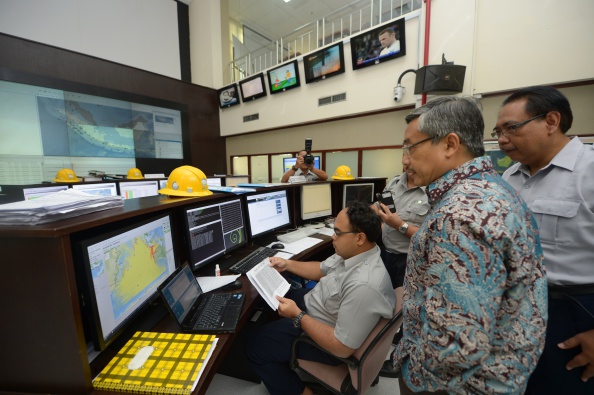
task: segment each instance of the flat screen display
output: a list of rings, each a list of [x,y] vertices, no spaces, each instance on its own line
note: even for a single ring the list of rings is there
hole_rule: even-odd
[[[153,180],[149,181],[133,181],[119,182],[119,195],[126,199],[144,197],[149,196],[154,196],[158,195],[158,187],[159,183],[158,180]]]
[[[267,96],[266,90],[264,84],[264,75],[265,74],[261,73],[241,81],[240,80],[239,85],[243,102],[255,100],[259,98]]]
[[[50,194],[69,189],[68,185],[60,185],[56,186],[47,186],[43,187],[25,188],[23,190],[24,200],[33,200]]]
[[[374,65],[406,55],[405,22],[405,18],[401,19],[384,24],[353,37],[350,40],[351,46],[352,64],[353,70],[355,70]]]
[[[156,296],[158,286],[174,272],[176,267],[173,246],[170,217],[165,215],[137,223],[82,242],[82,254],[86,273],[88,294],[84,304],[90,303],[94,326],[93,336],[96,349],[102,350],[117,337],[129,322]]]
[[[240,198],[233,198],[232,200],[204,205],[186,210],[186,219],[188,238],[188,243],[190,250],[190,265],[195,270],[204,266],[226,253],[236,249],[248,242],[244,224],[242,206]]]
[[[372,204],[374,197],[374,183],[360,183],[358,184],[345,184],[343,188],[343,208],[347,206],[351,201],[359,201],[368,204]]]
[[[113,183],[103,183],[81,184],[76,184],[72,185],[72,189],[83,191],[94,195],[105,196],[117,196],[117,187],[115,182]]]
[[[318,183],[314,184],[301,185],[301,214],[302,220],[308,220],[316,218],[331,216],[332,212],[331,185],[330,183]]]
[[[286,91],[300,86],[300,80],[297,60],[281,65],[267,71],[269,86],[269,90],[271,94],[274,94]]]
[[[269,192],[252,194],[246,196],[247,213],[248,217],[250,236],[255,237],[269,233],[277,229],[287,226],[291,224],[286,190],[278,190]]]
[[[304,71],[306,84],[315,82],[337,75],[344,73],[345,69],[343,43],[340,42],[312,53],[303,57]]]
[[[219,104],[220,108],[225,108],[240,104],[239,93],[238,89],[237,84],[233,84],[226,87],[217,90],[219,100]]]

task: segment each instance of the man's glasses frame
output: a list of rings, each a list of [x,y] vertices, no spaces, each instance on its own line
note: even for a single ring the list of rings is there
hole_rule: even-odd
[[[410,155],[411,149],[418,145],[419,145],[425,142],[433,139],[433,137],[429,137],[425,139],[424,139],[412,144],[408,145],[402,145],[403,155]]]
[[[499,128],[495,127],[491,133],[491,137],[498,138],[502,136],[506,137],[514,133],[521,127],[532,121],[547,115],[547,113],[543,113],[521,122],[505,126],[503,130]]]

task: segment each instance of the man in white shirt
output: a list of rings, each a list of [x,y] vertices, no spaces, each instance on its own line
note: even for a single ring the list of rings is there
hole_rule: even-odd
[[[518,163],[508,169],[502,176],[525,201],[537,220],[549,286],[548,320],[545,349],[528,383],[526,394],[594,394],[594,333],[594,147],[582,144],[578,137],[569,138],[566,134],[572,124],[573,117],[569,102],[561,93],[552,87],[538,86],[521,89],[514,93],[503,102],[492,136],[497,138],[501,150]]]
[[[391,28],[387,28],[381,31],[379,35],[379,40],[383,48],[380,53],[380,57],[388,55],[392,53],[396,53],[400,52],[400,41],[397,39],[395,31]]]

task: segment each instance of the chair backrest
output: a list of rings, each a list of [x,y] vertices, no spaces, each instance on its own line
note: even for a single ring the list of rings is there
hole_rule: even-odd
[[[389,320],[385,319],[381,319],[360,347],[351,355],[359,361],[359,366],[355,367],[349,366],[349,372],[352,384],[359,394],[365,393],[371,386],[382,366],[389,352],[393,338],[402,322],[402,313],[400,310]]]
[[[363,394],[370,388],[389,352],[393,337],[402,323],[402,288],[395,289],[396,297],[396,303],[393,317],[389,319],[381,318],[360,347],[355,351],[351,357],[344,359],[345,364],[336,366],[326,365],[318,362],[296,359],[295,346],[299,340],[305,341],[314,346],[320,347],[308,337],[296,339],[293,345],[292,361],[291,365],[295,368],[299,367],[303,372],[319,381],[337,393],[341,392],[341,387],[349,383],[344,379],[349,377],[352,388],[346,389],[349,394],[353,389],[356,394]]]

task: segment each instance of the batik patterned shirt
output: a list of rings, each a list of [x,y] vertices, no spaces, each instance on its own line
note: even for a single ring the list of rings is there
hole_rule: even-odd
[[[479,157],[447,173],[426,187],[432,208],[420,229],[412,238],[404,286],[404,335],[396,350],[397,365],[402,365],[402,377],[414,392],[444,390],[452,394],[522,394],[544,346],[547,312],[547,288],[542,252],[534,219],[527,207],[508,184],[494,171],[489,157]]]

